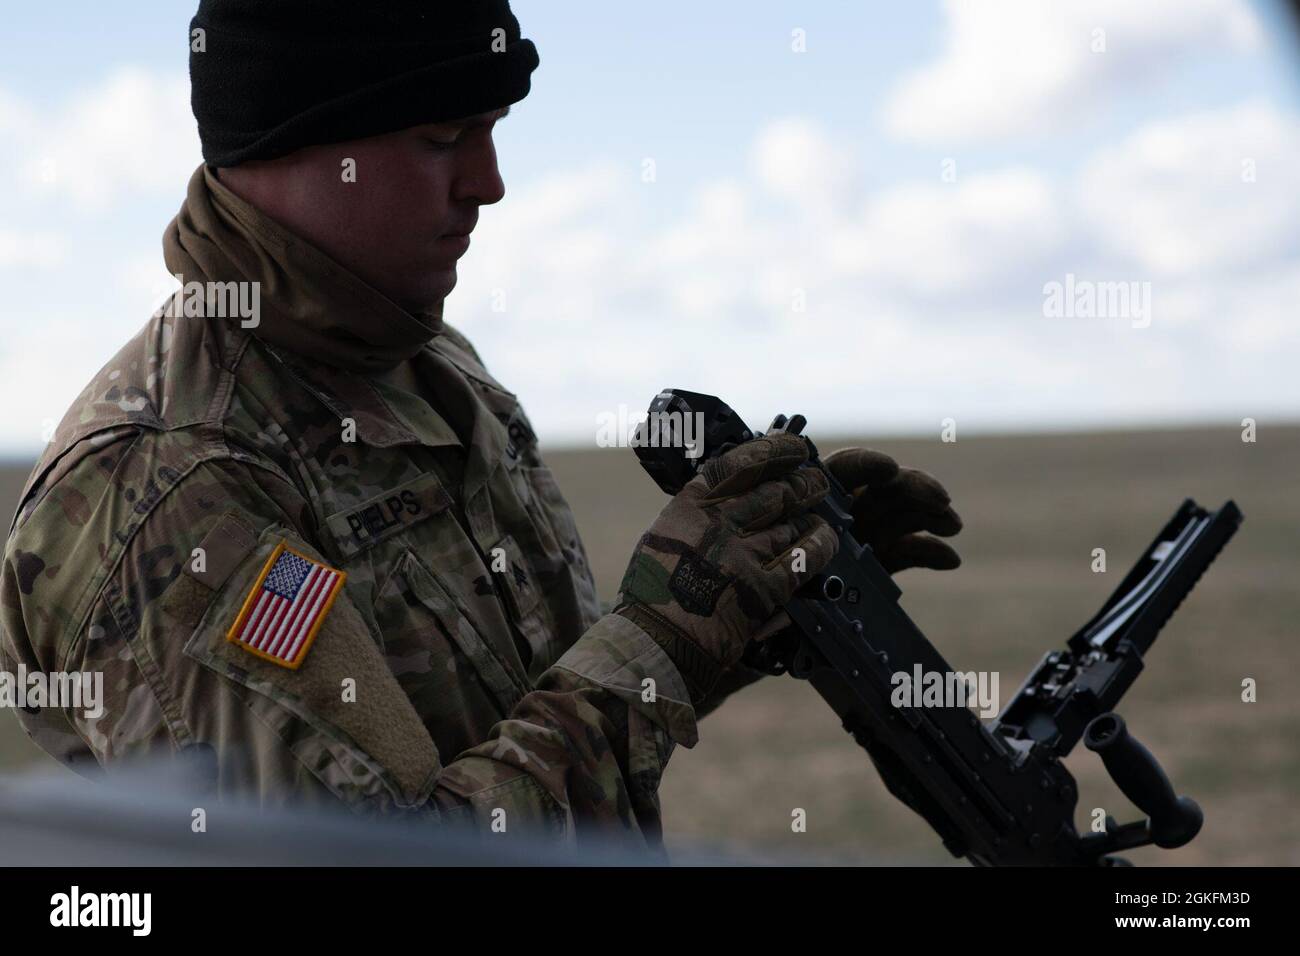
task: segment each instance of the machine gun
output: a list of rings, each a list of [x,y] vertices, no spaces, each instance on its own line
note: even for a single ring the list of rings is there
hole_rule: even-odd
[[[810,457],[806,466],[825,470],[832,490],[814,510],[840,535],[837,554],[815,579],[802,586],[785,608],[793,624],[776,637],[748,646],[743,660],[752,667],[809,680],[876,765],[889,791],[931,824],[951,853],[978,865],[1112,865],[1126,862],[1108,854],[1152,843],[1165,849],[1183,846],[1199,832],[1204,818],[1197,803],[1176,793],[1154,756],[1130,732],[1114,708],[1142,670],[1144,657],[1158,633],[1238,527],[1243,515],[1231,500],[1212,513],[1187,498],[1097,614],[1069,639],[1064,649],[1049,652],[996,720],[987,725],[965,706],[897,706],[891,698],[897,673],[953,674],[954,670],[900,607],[900,590],[869,548],[852,538],[851,496],[824,467],[807,436]],[[641,464],[665,493],[676,494],[706,460],[756,436],[730,407],[716,397],[680,390],[664,390],[654,399],[633,443]],[[1073,824],[1078,787],[1062,760],[1082,737],[1086,747],[1099,755],[1118,787],[1148,818],[1121,825],[1107,816],[1105,832],[1080,835]],[[768,430],[802,434],[805,418],[779,415]]]

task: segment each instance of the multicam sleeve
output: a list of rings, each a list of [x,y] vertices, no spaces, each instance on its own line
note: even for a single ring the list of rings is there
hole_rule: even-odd
[[[297,535],[280,481],[239,463],[208,461],[181,475],[166,472],[147,443],[122,454],[118,448],[83,460],[44,493],[9,539],[0,586],[0,626],[5,665],[47,675],[82,675],[96,699],[20,709],[17,717],[36,744],[80,772],[111,772],[170,757],[204,755],[189,765],[212,770],[207,784],[218,796],[237,793],[269,805],[288,802],[393,802],[391,783],[361,764],[356,749],[335,729],[314,721],[311,701],[278,696],[273,682],[260,680],[257,670],[228,665],[209,637],[226,635],[221,618],[259,559],[257,528]],[[343,612],[331,626],[328,647],[371,638],[358,620]],[[156,479],[164,472],[174,482],[164,489]]]
[[[537,688],[520,701],[509,719],[496,724],[488,740],[464,753],[443,770],[434,799],[451,817],[468,819],[484,826],[505,821],[520,811],[532,817],[540,800],[544,814],[538,821],[554,832],[599,832],[604,839],[627,840],[635,845],[658,846],[661,829],[657,789],[674,744],[693,747],[697,740],[696,721],[683,680],[661,647],[625,618],[608,614],[591,627],[539,680]]]
[[[652,846],[659,842],[658,783],[674,743],[695,744],[695,718],[679,675],[658,646],[623,617],[606,616],[581,637],[483,742],[445,766],[419,716],[384,661],[371,622],[341,589],[298,667],[252,655],[230,639],[231,627],[282,544],[310,563],[325,564],[301,521],[302,503],[289,482],[244,463],[216,459],[199,465],[171,485],[142,520],[119,524],[155,470],[128,457],[106,480],[94,463],[70,471],[29,515],[7,548],[0,607],[5,660],[45,671],[60,669],[103,675],[100,711],[48,708],[19,715],[36,742],[67,763],[115,769],[142,757],[202,753],[216,795],[253,796],[264,804],[340,802],[362,812],[410,814],[554,835],[600,829]]]

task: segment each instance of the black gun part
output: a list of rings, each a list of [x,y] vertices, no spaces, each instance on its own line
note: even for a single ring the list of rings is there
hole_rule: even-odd
[[[898,603],[902,592],[871,551],[852,537],[851,495],[827,472],[832,492],[814,510],[831,524],[841,538],[836,556],[785,606],[794,626],[746,651],[748,665],[808,680],[839,716],[845,729],[866,750],[891,793],[927,820],[951,853],[979,865],[1091,865],[1121,862],[1108,853],[1149,844],[1175,848],[1193,838],[1200,827],[1201,811],[1189,798],[1177,796],[1152,754],[1132,737],[1112,709],[1143,667],[1143,657],[1159,631],[1241,523],[1241,513],[1231,501],[1212,513],[1186,500],[1096,616],[1070,639],[1065,650],[1050,652],[998,718],[987,725],[965,706],[894,705],[896,674],[956,674]],[[737,414],[717,397],[681,390],[665,390],[655,397],[633,447],[644,468],[666,494],[677,494],[706,460],[756,436]],[[1073,822],[1078,787],[1061,760],[1084,735],[1088,748],[1098,753],[1120,788],[1149,818],[1120,826],[1107,817],[1105,833],[1079,834]],[[801,434],[805,420],[778,415],[769,429]],[[685,449],[683,422],[695,415],[691,447]],[[811,441],[808,466],[825,470]]]

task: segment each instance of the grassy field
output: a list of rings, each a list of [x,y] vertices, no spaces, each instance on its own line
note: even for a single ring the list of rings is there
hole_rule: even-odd
[[[955,443],[892,439],[869,442],[910,465],[929,470],[949,487],[966,528],[956,541],[965,562],[947,575],[910,570],[899,576],[905,609],[958,670],[998,670],[1004,703],[1045,650],[1058,647],[1091,616],[1184,496],[1213,507],[1233,497],[1246,515],[1245,525],[1166,629],[1121,709],[1132,731],[1161,758],[1176,787],[1199,801],[1207,813],[1204,831],[1191,845],[1173,853],[1146,848],[1129,854],[1135,863],[1300,864],[1300,707],[1289,681],[1300,678],[1300,540],[1300,427],[1262,425],[1257,443],[1244,444],[1232,421],[1220,428],[1097,434],[966,437]],[[887,794],[868,762],[812,688],[788,678],[769,678],[737,694],[702,722],[699,746],[673,755],[662,792],[669,847],[702,843],[764,856],[787,854],[884,863],[951,863],[927,825]],[[582,452],[554,451],[547,456],[578,517],[605,598],[612,597],[633,543],[664,500],[625,448]],[[1123,821],[1138,816],[1082,746],[1068,761],[1081,786],[1080,815],[1100,806]],[[11,715],[0,715],[0,764],[8,773],[45,758],[24,739]],[[0,501],[12,502],[27,470],[0,470]],[[1258,703],[1241,702],[1241,681],[1249,676],[1258,682]],[[1106,548],[1109,574],[1091,573],[1091,551]],[[807,832],[791,832],[792,809],[806,810]],[[823,452],[846,442],[821,441]]]

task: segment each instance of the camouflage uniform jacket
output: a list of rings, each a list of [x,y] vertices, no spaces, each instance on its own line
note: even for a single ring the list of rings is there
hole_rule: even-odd
[[[241,205],[230,235],[182,209],[181,224],[220,243],[261,243],[283,274],[256,276],[272,294],[258,329],[224,317],[186,314],[183,291],[104,367],[69,410],[27,484],[5,552],[0,592],[3,662],[7,670],[103,672],[106,703],[98,720],[70,708],[29,708],[18,715],[39,746],[73,766],[110,768],[127,759],[199,748],[215,755],[217,794],[251,793],[264,803],[318,799],[367,812],[402,813],[560,833],[597,829],[654,845],[659,835],[658,783],[674,743],[695,744],[696,716],[679,673],[657,644],[622,616],[602,615],[575,523],[515,396],[492,379],[463,335],[442,324],[409,358],[411,374],[436,385],[470,440],[461,443],[451,417],[384,378],[324,364],[270,341],[293,341],[273,298],[288,276],[297,294],[319,308],[356,307],[364,329],[397,307]],[[308,562],[347,574],[296,668],[254,653],[232,631],[281,544]],[[213,180],[196,173],[186,205],[201,204]],[[451,449],[461,464],[452,480],[438,457]]]

